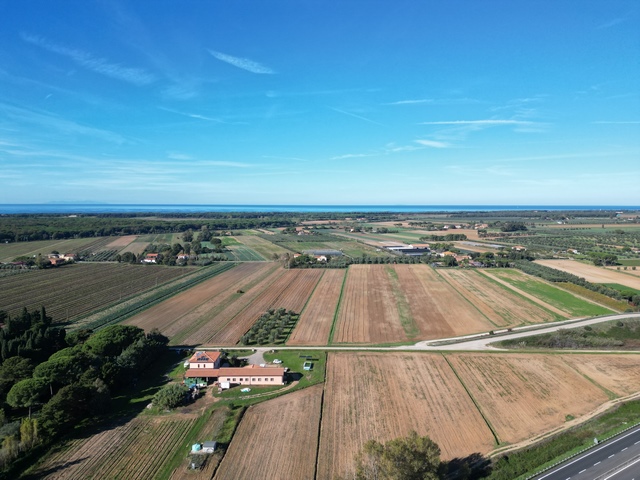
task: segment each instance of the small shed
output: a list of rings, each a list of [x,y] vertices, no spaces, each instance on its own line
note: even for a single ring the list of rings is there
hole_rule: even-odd
[[[303,365],[303,369],[308,371],[312,369],[313,363],[309,361],[305,361]]]
[[[205,453],[213,453],[216,451],[217,447],[217,442],[215,441],[205,441],[202,445],[202,451]]]

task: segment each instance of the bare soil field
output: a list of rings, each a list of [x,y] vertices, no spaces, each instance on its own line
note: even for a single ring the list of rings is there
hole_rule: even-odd
[[[496,433],[500,442],[514,443],[548,431],[563,425],[569,415],[576,418],[589,413],[608,400],[606,393],[572,368],[559,355],[529,354],[510,354],[506,355],[486,354],[458,354],[446,356],[450,362]]]
[[[242,263],[236,267],[164,301],[125,321],[125,324],[134,325],[146,330],[157,328],[165,335],[172,338],[184,330],[194,327],[202,317],[206,316],[208,311],[213,309],[227,298],[256,278],[263,276],[276,269],[274,265],[259,263]]]
[[[19,313],[24,306],[30,310],[39,308],[44,305],[55,322],[72,321],[81,316],[134,296],[163,283],[193,272],[192,268],[176,268],[160,266],[151,266],[120,264],[81,263],[0,278],[0,310],[4,310],[13,315]]]
[[[486,453],[493,449],[494,437],[468,395],[443,357],[435,354],[397,353],[331,353],[328,360],[318,462],[318,479],[331,480],[337,475],[347,476],[352,471],[354,458],[368,440],[386,441],[408,434],[412,429],[421,435],[428,435],[439,444],[444,459],[463,457],[475,452]]]
[[[466,270],[442,269],[437,272],[452,285],[466,300],[470,302],[479,310],[493,323],[498,326],[511,326],[532,323],[539,323],[551,321],[567,317],[563,314],[559,315],[541,308],[539,304],[514,294],[473,270]]]
[[[237,241],[254,250],[266,259],[270,260],[274,254],[280,255],[286,253],[292,253],[286,249],[255,235],[243,235],[241,236],[234,237]],[[273,232],[269,232],[267,233],[273,234]]]
[[[125,478],[129,480],[146,480],[155,478],[170,459],[177,448],[186,448],[182,443],[196,419],[183,417],[158,417],[140,416],[124,424],[89,437],[68,442],[62,449],[53,452],[38,468],[34,474],[37,478],[44,479],[75,480],[117,478]]]
[[[640,267],[636,267],[636,270],[632,270],[632,267],[627,267],[627,270],[623,270],[621,269],[625,267],[621,267],[620,266],[621,270],[617,270],[618,267],[612,266],[614,267],[606,267],[606,269],[612,271],[625,275],[632,275],[638,277],[640,277]]]
[[[625,396],[640,391],[640,355],[599,355],[578,354],[574,355],[565,355],[561,357],[565,362],[582,374],[619,396]]]
[[[327,345],[328,339],[339,299],[344,277],[347,269],[327,269],[324,273],[300,318],[287,343],[291,345]]]
[[[267,479],[279,480],[285,478],[310,479],[314,478],[322,397],[322,385],[316,385],[251,407],[246,411],[221,464],[214,478],[218,480],[242,480]]]
[[[127,236],[116,237],[113,241],[106,245],[106,249],[117,249],[128,246],[130,244],[135,241],[139,237],[136,235],[125,235]]]
[[[592,283],[614,283],[623,285],[640,290],[640,278],[633,275],[628,275],[622,272],[592,265],[572,260],[537,260],[536,263],[560,270],[565,271],[583,278]]]
[[[384,265],[351,265],[348,270],[342,298],[335,329],[333,341],[340,343],[346,342],[353,343],[377,343],[398,342],[407,340],[400,318],[388,272]]]
[[[217,316],[216,321],[225,326],[209,338],[202,338],[201,342],[225,345],[235,345],[261,315],[269,309],[285,308],[293,311],[300,312],[306,303],[323,271],[314,269],[306,270],[282,270],[280,276],[248,304],[244,302],[244,308],[240,311],[230,306],[230,312],[224,311]],[[234,311],[237,313],[231,316],[227,316]],[[246,300],[243,295],[242,300]]]
[[[408,300],[414,318],[421,331],[421,338],[426,339],[432,339],[456,336],[490,330],[495,326],[459,293],[440,276],[439,272],[426,265],[396,265],[395,268]]]

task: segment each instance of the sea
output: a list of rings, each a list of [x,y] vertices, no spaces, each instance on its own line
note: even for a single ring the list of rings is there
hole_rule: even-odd
[[[541,211],[590,210],[639,211],[640,206],[598,205],[458,205],[208,205],[174,204],[99,204],[89,203],[83,204],[50,203],[46,204],[0,204],[0,214],[60,214],[77,215],[119,213],[162,213],[245,212],[301,213],[310,212],[366,213],[372,212],[413,213],[426,212],[430,213],[441,212]]]

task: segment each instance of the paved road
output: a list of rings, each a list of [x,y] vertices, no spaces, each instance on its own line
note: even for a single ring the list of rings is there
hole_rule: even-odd
[[[640,426],[622,434],[555,468],[535,478],[535,480],[627,480],[640,480]]]
[[[419,351],[488,350],[494,351],[501,350],[489,345],[498,341],[554,332],[561,329],[575,328],[615,320],[627,318],[640,318],[640,313],[626,313],[594,318],[568,320],[560,322],[554,322],[548,326],[534,325],[513,328],[511,332],[504,330],[496,330],[497,336],[486,333],[450,338],[417,342],[416,344],[390,347],[376,347],[355,345],[351,346],[294,346],[258,347],[257,351],[280,350],[290,350],[363,351],[367,350],[386,351],[410,350]],[[225,347],[210,345],[202,345],[197,348],[208,349],[216,349]]]

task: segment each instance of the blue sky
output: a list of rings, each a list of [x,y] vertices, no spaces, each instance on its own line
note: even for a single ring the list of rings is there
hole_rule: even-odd
[[[0,2],[0,203],[31,203],[87,201],[118,203],[257,204],[373,204],[640,205],[640,2],[615,0],[359,1],[161,1],[13,1]]]

